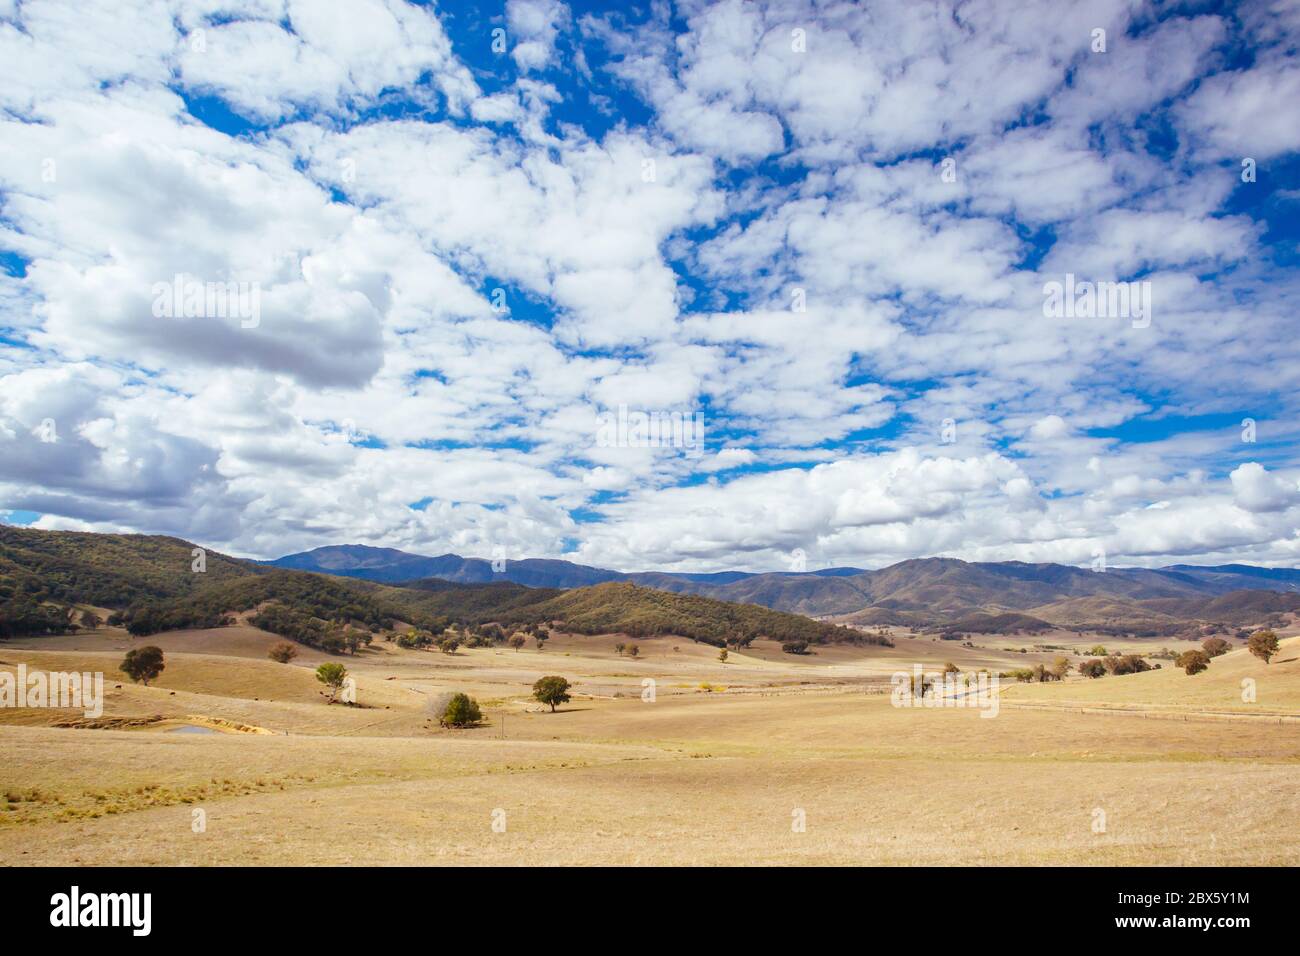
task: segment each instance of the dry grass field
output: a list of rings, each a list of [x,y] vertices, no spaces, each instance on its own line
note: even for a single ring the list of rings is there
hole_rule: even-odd
[[[1051,638],[976,637],[972,647],[898,635],[896,648],[825,648],[796,658],[765,641],[720,663],[716,649],[672,637],[641,641],[638,660],[616,654],[617,637],[554,636],[545,649],[462,649],[453,656],[382,643],[342,661],[357,678],[357,705],[328,704],[312,672],[325,655],[306,649],[288,666],[265,659],[274,636],[243,626],[174,633],[134,642],[118,630],[0,644],[0,669],[103,670],[107,697],[98,730],[71,711],[0,709],[0,859],[7,864],[674,864],[1300,864],[1294,812],[1300,793],[1300,723],[1278,718],[1300,716],[1300,639],[1288,639],[1270,666],[1237,649],[1194,678],[1166,666],[1143,674],[1040,685],[1003,685],[1003,705],[993,719],[973,709],[903,709],[890,706],[888,676],[915,663],[1001,670],[1052,659]],[[429,700],[456,690],[478,698],[487,721],[479,728],[449,731],[430,718]],[[147,641],[166,651],[167,669],[153,686],[133,685],[115,670],[126,648]],[[528,696],[532,681],[548,673],[573,681],[573,700],[553,714]],[[1244,678],[1256,681],[1257,703],[1241,701]]]

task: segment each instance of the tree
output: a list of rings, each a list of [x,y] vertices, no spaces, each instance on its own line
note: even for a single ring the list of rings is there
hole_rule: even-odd
[[[156,646],[150,645],[128,651],[120,667],[133,681],[138,681],[148,686],[150,680],[155,679],[165,668],[164,658],[162,650]]]
[[[92,611],[86,610],[80,614],[80,625],[90,630],[94,630],[98,628],[102,622],[99,616]]]
[[[1070,663],[1068,658],[1062,655],[1058,655],[1054,660],[1049,670],[1054,680],[1063,680],[1068,673],[1070,668]]]
[[[805,640],[788,641],[782,644],[782,652],[790,654],[800,655],[808,653],[809,642]]]
[[[509,645],[517,652],[526,644],[526,638],[523,633],[516,632],[509,640]]]
[[[333,662],[328,662],[320,664],[316,671],[316,677],[318,681],[326,685],[330,692],[330,703],[334,702],[339,691],[342,687],[347,676],[347,670],[341,663]]]
[[[551,711],[555,712],[557,704],[568,703],[571,698],[567,692],[571,685],[565,678],[558,676],[545,676],[535,682],[533,686],[533,695],[538,701],[550,705]]]
[[[630,657],[635,658],[639,657],[640,653],[639,645],[633,644],[627,648],[627,652]]]
[[[1270,629],[1265,629],[1256,632],[1249,637],[1247,647],[1251,653],[1268,664],[1273,656],[1277,655],[1279,648],[1279,641],[1277,635]]]
[[[1106,657],[1108,652],[1104,646],[1100,645],[1095,645],[1087,652],[1090,656],[1101,657]]]
[[[1091,659],[1080,662],[1078,666],[1079,673],[1085,677],[1093,679],[1101,677],[1107,673],[1107,669],[1104,661],[1097,659]]]
[[[728,652],[726,649],[722,649],[719,653],[718,658],[719,661],[725,663],[728,658]]]
[[[1193,675],[1208,669],[1210,662],[1210,656],[1201,650],[1191,650],[1179,655],[1175,662],[1176,666],[1182,667],[1188,675]]]
[[[279,642],[271,647],[268,653],[268,657],[272,660],[281,663],[286,664],[298,656],[298,651],[295,645],[289,642]]]
[[[454,655],[460,646],[460,639],[452,638],[446,638],[439,643],[439,649],[445,654]]]
[[[463,693],[457,693],[449,701],[441,717],[442,722],[448,726],[455,727],[464,727],[474,725],[481,721],[482,715],[478,704],[474,699]]]
[[[960,669],[952,662],[947,662],[943,665],[942,672],[945,676],[950,673],[960,673]]]
[[[1231,645],[1225,640],[1219,637],[1212,637],[1205,640],[1202,644],[1202,648],[1209,658],[1214,658],[1223,655],[1230,649]]]
[[[615,646],[616,653],[621,656],[623,654],[627,647],[626,643],[622,642],[618,642]]]

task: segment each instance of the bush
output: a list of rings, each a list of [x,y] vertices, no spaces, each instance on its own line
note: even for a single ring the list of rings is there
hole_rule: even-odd
[[[1227,641],[1219,637],[1211,637],[1202,642],[1202,648],[1209,658],[1213,658],[1221,656],[1230,650],[1231,646]]]
[[[474,725],[482,721],[482,715],[478,704],[474,699],[463,693],[457,693],[451,698],[442,714],[441,720],[445,725],[453,727],[465,727]]]
[[[1139,655],[1134,654],[1126,655],[1115,654],[1108,657],[1104,660],[1105,666],[1110,673],[1116,675],[1122,675],[1142,672],[1150,670],[1151,666]]]
[[[1182,667],[1188,675],[1193,675],[1208,669],[1210,662],[1210,657],[1202,650],[1191,650],[1179,655],[1175,662],[1176,666]]]
[[[1100,659],[1089,659],[1079,663],[1078,668],[1079,673],[1088,678],[1095,679],[1101,677],[1107,673],[1107,668],[1105,662]]]
[[[798,655],[803,655],[808,653],[809,642],[805,640],[799,640],[782,643],[781,648],[784,653]]]
[[[268,657],[272,660],[280,663],[287,664],[298,656],[298,651],[296,646],[289,642],[279,642],[271,647],[268,653]]]

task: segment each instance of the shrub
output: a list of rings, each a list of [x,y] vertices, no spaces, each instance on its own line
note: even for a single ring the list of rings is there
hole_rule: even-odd
[[[1089,659],[1079,663],[1078,668],[1079,673],[1088,678],[1095,679],[1107,674],[1107,668],[1105,662],[1100,659]]]
[[[268,657],[272,660],[281,663],[286,664],[298,656],[297,646],[289,642],[279,642],[271,647],[268,653]]]
[[[808,653],[809,642],[805,640],[797,640],[783,643],[781,646],[783,652],[788,654],[801,655]]]
[[[463,693],[457,693],[451,698],[442,714],[442,722],[448,726],[455,727],[465,727],[475,725],[481,721],[482,715],[478,704],[474,699]]]
[[[1209,658],[1214,658],[1223,655],[1230,649],[1231,645],[1225,640],[1219,637],[1211,637],[1202,642],[1202,648]]]
[[[1191,650],[1179,655],[1175,662],[1176,666],[1182,667],[1188,675],[1193,675],[1208,669],[1210,662],[1210,657],[1203,650]]]

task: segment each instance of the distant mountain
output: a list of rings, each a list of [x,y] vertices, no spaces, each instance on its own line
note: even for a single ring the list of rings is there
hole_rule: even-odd
[[[578,627],[623,629],[627,632],[717,636],[720,627],[797,634],[807,627],[786,618],[820,617],[858,626],[887,625],[986,633],[1035,631],[1049,625],[1111,633],[1158,635],[1178,633],[1197,621],[1240,627],[1258,626],[1300,611],[1300,571],[1238,565],[1107,570],[1103,573],[1061,565],[1014,562],[972,563],[946,558],[914,559],[869,572],[849,567],[810,572],[682,574],[651,572],[628,574],[557,560],[510,560],[499,574],[487,560],[448,555],[430,557],[360,545],[331,546],[266,562],[242,561],[173,537],[45,531],[0,525],[0,635],[45,632],[59,605],[86,604],[127,612],[141,630],[207,625],[235,612],[277,603],[291,630],[314,633],[341,620],[374,624],[388,618],[434,620],[438,615],[519,621],[564,619]],[[811,640],[839,639],[820,629]]]
[[[501,572],[494,572],[490,561],[455,556],[425,557],[388,549],[349,545],[322,548],[268,562],[274,565],[395,583],[432,577],[462,583],[508,582],[530,586],[566,589],[623,580],[674,593],[699,595],[734,603],[755,604],[781,611],[817,617],[844,617],[863,624],[921,624],[953,621],[969,615],[1022,612],[1056,623],[1082,613],[1089,621],[1119,619],[1131,614],[1146,622],[1166,622],[1176,615],[1132,602],[1203,599],[1236,591],[1276,591],[1300,593],[1300,570],[1259,568],[1245,565],[1206,567],[1180,565],[1158,569],[1111,568],[1101,573],[1065,565],[1016,562],[973,563],[949,558],[910,559],[876,571],[845,567],[801,572],[625,573],[556,560],[509,560]]]
[[[394,549],[355,545],[335,545],[290,555],[261,563],[271,566],[339,575],[386,583],[397,583],[427,578],[436,578],[461,583],[509,582],[534,587],[573,588],[622,579],[627,575],[559,560],[531,559],[505,562],[504,572],[495,572],[489,560],[447,554],[435,557],[420,556]]]

